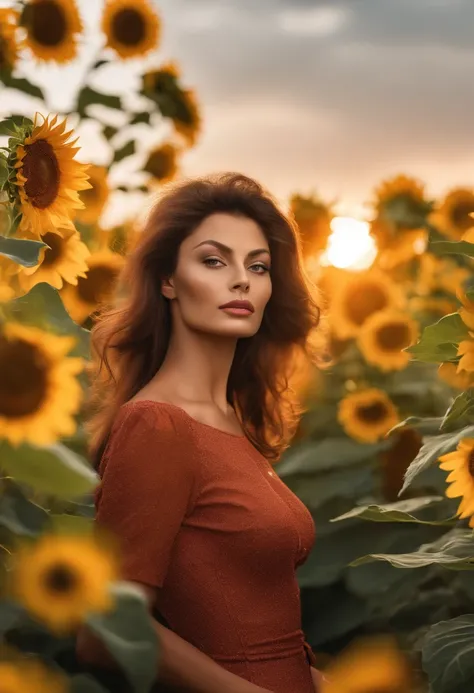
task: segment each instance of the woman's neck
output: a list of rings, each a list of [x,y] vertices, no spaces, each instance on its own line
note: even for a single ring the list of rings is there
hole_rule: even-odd
[[[189,331],[178,330],[173,332],[165,359],[160,369],[147,386],[148,392],[170,393],[173,397],[183,401],[214,404],[224,413],[227,409],[227,385],[237,343],[237,339]]]

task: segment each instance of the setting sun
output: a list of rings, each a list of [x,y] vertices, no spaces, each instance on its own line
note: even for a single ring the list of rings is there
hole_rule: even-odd
[[[321,265],[331,265],[341,269],[364,270],[371,265],[376,255],[376,249],[374,241],[369,232],[369,226],[367,222],[350,217],[334,217],[331,223],[332,232],[329,238],[327,249],[321,259]]]

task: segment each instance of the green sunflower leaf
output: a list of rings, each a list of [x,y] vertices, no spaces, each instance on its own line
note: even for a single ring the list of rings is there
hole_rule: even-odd
[[[25,78],[19,78],[15,77],[10,73],[5,70],[0,73],[0,81],[7,87],[21,91],[29,95],[40,99],[44,101],[44,95],[42,90],[37,86]]]
[[[463,255],[474,259],[474,244],[466,241],[435,241],[430,244],[428,249],[436,255],[445,255],[450,254]]]
[[[381,505],[374,504],[357,507],[331,520],[331,522],[337,522],[353,518],[358,518],[375,522],[389,523],[396,522],[421,524],[430,525],[450,526],[457,521],[452,519],[444,520],[423,520],[418,518],[412,514],[414,511],[421,510],[436,503],[444,501],[444,496],[434,496],[409,499],[389,504]]]
[[[97,91],[88,86],[84,86],[80,92],[79,92],[76,109],[79,115],[83,117],[87,115],[86,111],[87,107],[93,104],[99,104],[114,109],[122,110],[122,104],[120,96],[106,94]]]
[[[450,620],[442,621],[432,626],[424,637],[422,651],[422,665],[429,678],[432,693],[445,693],[449,691],[458,691],[460,686],[468,684],[464,690],[474,690],[474,614],[466,614]]]
[[[453,360],[457,357],[457,348],[460,342],[469,337],[468,327],[464,323],[458,313],[453,313],[442,318],[436,323],[425,328],[419,341],[413,346],[405,350],[412,354],[414,360],[426,362],[437,363]]]
[[[48,512],[43,508],[30,501],[21,491],[17,486],[11,484],[7,491],[3,493],[0,499],[0,524],[15,534],[21,536],[33,537],[38,535],[42,532],[49,520]]]
[[[131,125],[142,123],[149,124],[150,122],[151,113],[149,111],[145,111],[143,112],[135,113],[129,122],[130,126]]]
[[[88,358],[90,350],[90,333],[72,320],[65,308],[58,291],[46,283],[39,283],[32,288],[28,294],[10,302],[9,307],[12,318],[43,328],[50,329],[57,334],[75,336],[76,344],[70,355]]]
[[[92,614],[87,618],[86,623],[101,640],[109,652],[124,672],[135,693],[148,693],[156,677],[159,648],[159,642],[152,621],[144,595],[135,587],[128,583],[116,583],[112,588],[112,596],[115,600],[115,609],[107,614]]]
[[[114,152],[113,161],[114,163],[118,163],[127,157],[133,155],[135,152],[135,141],[131,140],[126,143],[120,148]]]
[[[0,235],[0,254],[21,265],[27,267],[32,267],[38,264],[39,260],[39,255],[41,248],[46,247],[46,244],[40,241],[19,239],[17,238],[7,238]]]
[[[417,476],[431,465],[437,462],[440,456],[455,450],[461,439],[474,436],[474,424],[454,433],[446,433],[436,436],[428,437],[416,457],[409,466],[405,474],[404,483],[399,495],[403,494]]]
[[[447,411],[443,419],[440,430],[444,432],[456,429],[474,422],[474,395],[472,390],[468,390],[458,395]]]
[[[98,482],[97,475],[84,459],[60,443],[42,447],[24,444],[17,447],[10,446],[4,439],[0,444],[0,467],[16,481],[27,485],[38,492],[55,496],[61,499],[68,500],[84,496],[95,488]]]
[[[453,530],[431,544],[422,545],[419,550],[410,553],[400,554],[370,554],[357,559],[349,565],[356,566],[375,561],[386,561],[396,568],[407,569],[424,567],[432,565],[439,565],[454,570],[474,571],[474,537],[472,531],[458,530]]]
[[[72,677],[69,682],[69,689],[70,693],[107,693],[107,689],[102,686],[91,676],[87,674],[79,674]]]

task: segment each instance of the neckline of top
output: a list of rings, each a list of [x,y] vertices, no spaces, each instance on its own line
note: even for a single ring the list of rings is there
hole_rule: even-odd
[[[200,421],[191,416],[186,410],[179,406],[169,402],[147,399],[137,399],[125,402],[122,406],[123,407],[139,403],[143,403],[161,406],[162,407],[169,407],[179,412],[186,418],[190,420],[195,424],[202,426],[216,432],[241,440],[248,440],[244,434],[236,434],[210,425]]]

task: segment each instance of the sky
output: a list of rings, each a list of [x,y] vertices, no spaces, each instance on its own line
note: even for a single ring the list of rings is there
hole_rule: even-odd
[[[455,185],[474,186],[474,0],[201,0],[154,0],[163,24],[160,52],[149,61],[153,65],[172,58],[182,67],[183,82],[196,90],[205,122],[199,144],[182,159],[183,174],[189,176],[224,170],[238,170],[257,178],[279,198],[314,191],[327,200],[338,200],[341,213],[360,213],[360,205],[370,198],[374,186],[382,179],[402,171],[425,180],[429,195],[439,195]],[[75,79],[93,54],[94,45],[83,46],[82,63],[73,67],[67,80],[59,69],[35,69],[35,77],[47,85],[58,108],[64,107]],[[108,76],[108,84],[126,89],[134,84],[137,71],[123,65]],[[94,0],[78,1],[91,28],[100,16],[100,4]],[[90,132],[86,150],[100,159],[100,150]]]

